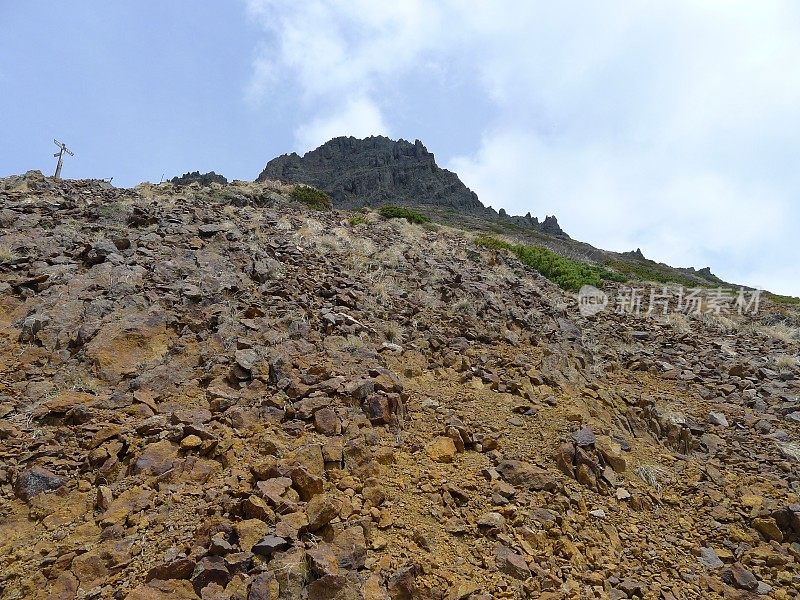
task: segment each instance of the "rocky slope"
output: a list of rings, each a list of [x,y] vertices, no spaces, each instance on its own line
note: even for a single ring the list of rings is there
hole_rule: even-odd
[[[391,204],[427,208],[437,212],[440,220],[453,219],[457,221],[466,216],[477,216],[485,220],[539,230],[554,236],[567,237],[560,227],[555,216],[549,216],[541,223],[529,214],[522,216],[511,216],[484,206],[476,194],[464,185],[455,173],[437,166],[434,155],[428,151],[421,141],[392,140],[383,136],[372,136],[367,138],[341,137],[335,138],[301,157],[295,153],[280,156],[270,161],[256,181],[275,180],[312,185],[329,193],[337,207],[350,209]]]
[[[124,190],[99,181],[57,181],[33,173],[0,181],[0,594],[4,598],[254,599],[297,598],[435,599],[544,598],[796,598],[800,589],[800,507],[798,475],[800,420],[797,315],[767,302],[757,317],[631,317],[609,311],[583,318],[572,298],[504,253],[477,248],[466,233],[443,227],[429,228],[339,211],[315,212],[288,200],[291,187],[274,182],[174,186],[168,183]]]

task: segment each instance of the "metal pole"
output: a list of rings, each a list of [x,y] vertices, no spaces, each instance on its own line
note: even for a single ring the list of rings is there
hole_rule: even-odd
[[[60,151],[53,156],[58,156],[58,160],[56,170],[54,176],[55,179],[60,179],[60,175],[62,167],[63,159],[63,154],[64,150],[62,146]]]
[[[59,148],[59,152],[53,156],[58,157],[58,161],[56,169],[54,176],[55,179],[59,179],[63,162],[63,155],[65,152],[71,156],[74,156],[74,153],[67,148],[65,144],[55,139],[54,138],[54,142]]]

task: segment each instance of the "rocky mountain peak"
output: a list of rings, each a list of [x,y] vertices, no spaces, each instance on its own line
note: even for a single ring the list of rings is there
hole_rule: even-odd
[[[476,194],[465,185],[456,174],[437,165],[434,154],[429,151],[421,141],[393,140],[384,136],[373,136],[361,139],[350,136],[334,138],[317,148],[301,156],[296,153],[282,155],[268,162],[256,181],[279,180],[291,183],[304,183],[322,189],[332,197],[335,206],[348,209],[389,204],[450,210],[465,215],[479,216],[538,230],[557,236],[566,237],[554,216],[541,223],[529,213],[525,216],[510,216],[503,208],[499,212],[483,205]]]

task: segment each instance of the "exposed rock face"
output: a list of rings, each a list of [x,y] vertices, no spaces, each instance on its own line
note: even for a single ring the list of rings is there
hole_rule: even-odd
[[[421,207],[434,206],[506,221],[522,227],[531,227],[556,236],[565,236],[554,216],[548,216],[542,224],[528,213],[524,216],[509,216],[502,208],[499,213],[483,205],[476,194],[464,185],[455,173],[437,166],[434,156],[418,139],[413,143],[402,139],[395,141],[383,136],[374,136],[363,139],[348,137],[337,137],[301,157],[295,153],[280,156],[270,161],[256,181],[272,179],[295,183],[306,183],[325,191],[332,197],[335,206],[345,208],[391,204]]]
[[[228,183],[228,181],[224,176],[217,174],[213,171],[201,174],[198,170],[193,172],[188,172],[179,177],[173,177],[169,182],[175,185],[182,186],[188,185],[193,183],[197,183],[202,186],[207,186],[212,183],[216,183],[224,185]]]
[[[268,163],[256,181],[275,179],[296,183],[306,183],[323,190],[330,194],[337,206],[353,208],[368,205],[376,206],[391,203],[402,203],[442,205],[464,211],[480,211],[485,210],[476,194],[468,189],[453,172],[437,167],[434,157],[418,139],[413,143],[403,140],[394,141],[381,135],[365,138],[337,137],[301,157],[295,153],[279,156]]]

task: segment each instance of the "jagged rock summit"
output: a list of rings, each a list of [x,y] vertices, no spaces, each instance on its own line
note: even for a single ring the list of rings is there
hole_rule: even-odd
[[[223,185],[227,184],[228,180],[224,176],[217,174],[213,171],[201,174],[200,171],[188,172],[179,177],[173,177],[169,182],[178,186],[189,185],[193,183],[197,183],[201,185],[209,185],[212,183],[217,183]]]
[[[275,180],[312,185],[330,194],[336,206],[349,209],[390,204],[455,210],[460,213],[511,222],[519,226],[535,228],[552,235],[565,236],[554,216],[549,216],[541,223],[529,213],[524,216],[511,216],[483,205],[476,194],[467,187],[456,174],[437,165],[433,153],[429,152],[421,141],[392,140],[383,136],[375,136],[359,139],[351,136],[334,138],[316,149],[301,156],[296,153],[282,155],[270,161],[256,181]]]

